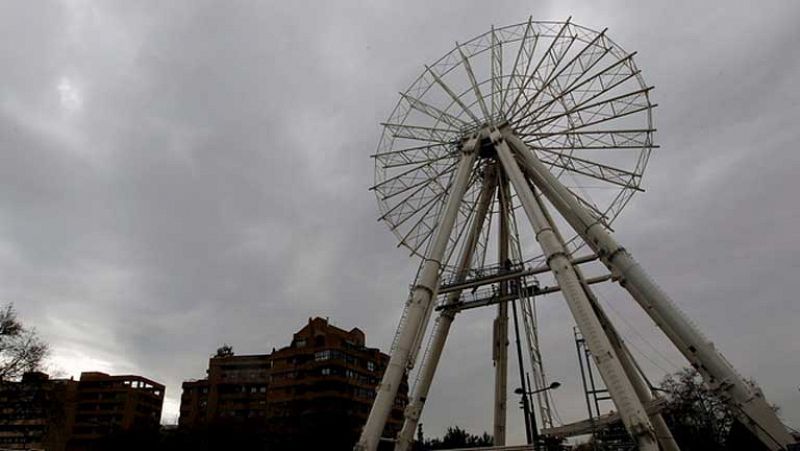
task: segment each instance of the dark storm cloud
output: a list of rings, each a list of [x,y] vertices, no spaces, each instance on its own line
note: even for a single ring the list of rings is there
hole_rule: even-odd
[[[260,352],[284,345],[309,316],[322,315],[345,327],[364,327],[371,345],[389,346],[415,265],[379,222],[371,193],[372,160],[381,121],[421,68],[461,41],[497,25],[523,21],[530,13],[539,19],[566,19],[595,28],[610,27],[609,35],[627,51],[639,50],[638,62],[648,82],[656,85],[658,139],[662,147],[654,156],[646,178],[647,194],[635,199],[616,227],[622,240],[746,375],[757,378],[791,423],[800,423],[796,386],[797,360],[789,358],[800,344],[796,330],[798,237],[796,123],[800,107],[794,82],[800,74],[795,2],[773,2],[753,10],[748,3],[711,5],[606,2],[601,5],[458,2],[409,3],[323,2],[100,2],[6,2],[0,5],[0,87],[0,249],[1,299],[15,301],[27,322],[35,325],[54,346],[55,363],[70,373],[92,369],[139,372],[167,383],[170,415],[174,415],[181,379],[203,376],[207,355],[224,340],[241,352]],[[451,382],[435,384],[424,422],[432,434],[455,422],[476,430],[490,428],[490,312],[465,314],[457,323],[440,371]],[[553,378],[574,383],[574,353],[568,313],[557,297],[542,306],[544,355]],[[610,290],[603,297],[647,339],[630,338],[654,362],[653,373],[680,360],[633,307]],[[557,393],[565,419],[583,415],[579,395]],[[510,419],[517,437],[522,428]]]

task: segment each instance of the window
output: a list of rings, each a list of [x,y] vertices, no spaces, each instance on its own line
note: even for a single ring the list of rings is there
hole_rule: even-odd
[[[295,343],[295,347],[305,347],[306,345],[306,340],[304,339],[297,339]]]
[[[375,362],[371,361],[368,361],[367,364],[367,369],[370,371],[375,371]]]
[[[323,361],[330,360],[331,358],[331,352],[330,350],[326,350],[324,351],[320,351],[315,353],[315,361]]]
[[[330,375],[331,375],[331,369],[327,367],[321,369],[321,375],[325,376]]]
[[[357,388],[353,391],[356,397],[365,398],[370,398],[374,396],[374,392],[371,391],[366,389],[361,388]]]

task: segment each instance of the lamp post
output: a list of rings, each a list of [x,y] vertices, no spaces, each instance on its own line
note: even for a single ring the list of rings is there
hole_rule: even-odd
[[[523,404],[527,403],[531,406],[530,411],[530,420],[532,432],[532,443],[535,451],[539,451],[539,436],[538,427],[536,422],[535,411],[533,407],[533,399],[528,400],[527,397],[536,394],[559,388],[562,385],[558,382],[553,382],[547,387],[531,391],[527,391],[522,388],[515,389],[514,393],[523,396]]]

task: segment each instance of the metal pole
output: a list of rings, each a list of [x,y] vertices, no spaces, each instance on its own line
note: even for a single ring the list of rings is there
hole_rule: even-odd
[[[719,393],[727,402],[738,419],[771,450],[783,450],[795,441],[765,399],[761,390],[747,382],[677,306],[667,294],[652,280],[639,263],[634,260],[629,252],[616,241],[607,228],[590,214],[558,180],[537,157],[535,153],[507,127],[503,134],[522,161],[536,185],[584,240],[601,258],[604,264],[617,276],[620,283],[631,295],[703,377],[711,389]]]
[[[376,397],[368,418],[355,449],[362,451],[375,451],[377,447],[387,419],[393,406],[398,388],[407,369],[409,361],[415,359],[418,349],[414,345],[418,340],[418,334],[425,334],[421,327],[427,320],[431,311],[430,307],[439,282],[440,269],[448,241],[458,214],[460,204],[468,186],[476,156],[477,136],[471,136],[462,147],[462,154],[453,181],[442,219],[424,262],[419,278],[407,306],[407,315],[400,327],[400,333],[381,382],[377,388]]]
[[[538,451],[540,447],[540,435],[538,430],[538,426],[534,409],[530,409],[530,417],[532,441],[533,449],[534,451]],[[531,396],[531,402],[532,400],[532,394]]]
[[[456,312],[444,310],[438,315],[429,347],[424,357],[418,378],[412,393],[411,400],[404,413],[404,424],[397,437],[394,451],[405,451],[413,441],[413,435],[420,417],[453,320]],[[463,279],[469,269],[477,243],[497,186],[494,168],[490,166],[487,170],[470,231],[459,259],[456,271],[456,278]],[[455,303],[460,297],[462,291],[458,290],[448,294],[445,305]]]
[[[592,409],[591,402],[589,395],[589,388],[587,382],[587,377],[586,372],[584,368],[585,356],[582,351],[581,341],[582,343],[583,338],[578,336],[579,332],[576,327],[573,331],[575,338],[576,348],[578,356],[582,383],[584,390],[589,418],[591,421],[594,417],[594,413]]]
[[[493,325],[493,358],[495,369],[494,419],[493,437],[495,446],[504,446],[506,441],[507,399],[508,340],[508,302],[504,301],[497,304],[497,316]],[[498,231],[498,261],[505,266],[509,261],[509,226],[508,221],[510,212],[508,202],[510,192],[507,177],[504,176],[503,171],[499,171],[498,195],[499,211],[500,217]],[[499,283],[500,298],[508,294],[508,280]],[[510,266],[504,269],[510,270]]]
[[[557,238],[532,192],[507,143],[499,131],[495,128],[490,135],[502,165],[509,177],[536,234],[537,239],[547,258],[548,262],[579,328],[593,351],[593,355],[607,385],[627,429],[637,442],[641,451],[658,451],[653,429],[645,410],[626,375],[587,298],[563,247]]]
[[[513,320],[516,340],[516,346],[518,361],[518,365],[520,376],[520,382],[522,390],[526,392],[529,386],[526,382],[523,361],[519,330],[517,309],[515,301],[512,301]],[[526,432],[527,443],[531,444],[533,441],[530,418],[532,407],[527,396],[523,393],[522,402],[522,406],[524,414],[524,420]]]
[[[540,447],[540,436],[534,408],[532,409],[530,411],[530,419],[532,431],[532,442],[534,451],[538,451]],[[530,396],[530,402],[532,402],[533,394],[531,391]],[[528,394],[524,394],[523,396],[528,396]]]
[[[529,400],[528,402],[531,407],[531,420],[530,420],[532,427],[532,437],[534,446],[539,446],[535,444],[537,444],[540,438],[537,421],[536,419],[534,405],[534,399],[533,394],[529,394]],[[532,387],[528,373],[526,373],[526,378],[528,387]],[[545,398],[547,395],[545,392],[544,394]],[[537,393],[537,399],[539,396]]]

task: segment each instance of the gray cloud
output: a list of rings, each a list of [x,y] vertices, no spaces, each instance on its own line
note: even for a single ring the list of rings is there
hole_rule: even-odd
[[[648,82],[656,85],[658,140],[662,146],[654,156],[646,178],[647,194],[635,199],[616,226],[620,237],[745,375],[757,378],[791,424],[800,424],[800,395],[791,376],[800,370],[795,354],[800,342],[795,323],[800,310],[796,302],[800,220],[796,204],[798,156],[795,147],[800,98],[794,82],[800,74],[796,2],[778,1],[754,8],[748,1],[715,5],[606,2],[595,4],[501,2],[412,2],[376,4],[367,2],[169,2],[19,2],[0,5],[0,86],[0,178],[0,299],[16,302],[26,322],[36,326],[53,345],[57,364],[70,374],[83,370],[136,371],[166,383],[173,416],[183,378],[202,377],[208,354],[224,340],[241,352],[259,352],[284,345],[310,315],[330,316],[339,325],[364,327],[371,344],[388,348],[415,265],[379,222],[369,187],[380,122],[425,63],[493,24],[568,17],[592,28],[610,27],[609,35],[625,49],[639,51],[638,62]],[[477,431],[491,428],[490,312],[471,312],[458,319],[423,421],[433,435],[456,422]],[[637,333],[621,323],[654,378],[682,361],[633,305],[611,288],[600,291],[605,302],[634,326]],[[544,356],[552,378],[576,385],[571,319],[562,302],[554,297],[542,302]],[[584,415],[577,390],[556,393],[564,420]],[[511,417],[512,433],[521,438],[521,421]]]

